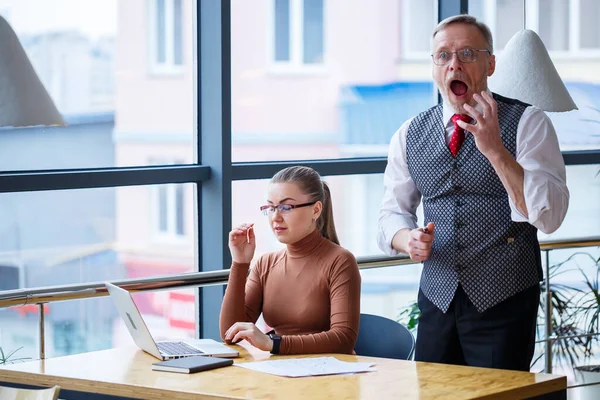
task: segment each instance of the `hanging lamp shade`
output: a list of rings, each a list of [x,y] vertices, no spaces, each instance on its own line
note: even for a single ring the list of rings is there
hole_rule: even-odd
[[[535,106],[545,111],[560,112],[575,110],[577,107],[566,88],[551,60],[549,55],[540,37],[533,30],[523,29],[515,34],[508,42],[501,54],[497,56],[495,73],[489,78],[488,83],[490,90],[506,97],[517,99]]]
[[[65,125],[65,121],[57,109],[53,101],[38,77],[15,33],[6,20],[0,15],[0,126],[8,126],[17,127],[41,125]]]

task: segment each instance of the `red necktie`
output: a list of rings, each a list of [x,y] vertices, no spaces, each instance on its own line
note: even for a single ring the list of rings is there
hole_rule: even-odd
[[[463,143],[465,137],[465,133],[464,129],[457,125],[457,121],[460,120],[468,123],[472,120],[468,115],[460,114],[454,114],[451,119],[454,125],[454,129],[449,145],[449,149],[455,158],[460,148]]]

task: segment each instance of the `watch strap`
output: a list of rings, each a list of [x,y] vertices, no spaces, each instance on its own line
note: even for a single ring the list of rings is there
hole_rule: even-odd
[[[271,339],[273,343],[273,347],[271,351],[269,352],[272,354],[279,354],[280,350],[281,340],[281,336],[277,334],[273,329],[272,331],[268,332],[268,335]]]

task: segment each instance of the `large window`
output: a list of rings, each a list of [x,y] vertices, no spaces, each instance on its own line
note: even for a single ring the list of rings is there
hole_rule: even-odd
[[[251,2],[236,0],[231,2],[231,79],[232,161],[262,161],[382,156],[386,154],[390,138],[404,121],[436,102],[431,81],[430,59],[426,57],[416,62],[399,60],[399,52],[405,40],[403,24],[410,9],[395,1],[370,2],[361,0],[329,1],[271,0],[267,2]],[[290,65],[317,59],[323,48],[317,44],[325,40],[325,61],[318,72],[313,67],[317,64],[305,65],[294,73],[283,73],[286,69],[273,70],[269,57],[273,43],[275,59],[285,63],[288,72]],[[434,24],[433,1],[424,3],[423,20],[418,23],[424,51],[429,52],[429,37]],[[264,22],[274,18],[274,35]],[[266,43],[265,35],[274,38]]]
[[[0,169],[3,175],[18,171],[42,170],[36,184],[21,177],[2,184],[15,192],[0,194],[0,290],[7,290],[155,276],[195,271],[197,267],[198,218],[195,204],[198,179],[180,169],[196,161],[194,95],[195,43],[193,0],[152,0],[136,1],[92,0],[0,0],[0,13],[10,23],[40,79],[68,124],[64,127],[2,127],[0,138]],[[106,348],[123,342],[129,333],[118,327],[116,310],[108,298],[48,304],[46,320],[47,355],[53,356]],[[194,336],[196,292],[188,291],[182,294],[146,293],[135,296],[149,324],[160,335]],[[8,351],[24,346],[16,355],[35,357],[37,353],[37,305],[0,309],[0,347]],[[26,181],[30,187],[26,192],[18,188]]]
[[[160,156],[180,159],[187,163],[194,162],[194,61],[193,0],[146,0],[133,2],[112,0],[0,0],[0,14],[9,21],[37,74],[67,123],[64,127],[37,126],[22,128],[3,127],[0,137],[0,169],[5,170],[24,170],[148,165],[148,160]]]
[[[196,240],[192,198],[193,184],[163,185],[92,189],[13,193],[0,194],[0,290],[40,287],[145,277],[194,271],[196,263],[194,251]],[[105,348],[127,336],[127,331],[116,332],[113,327],[118,316],[111,302],[103,300],[88,300],[47,304],[47,321],[49,327],[46,334],[51,356]],[[152,317],[153,324],[168,326],[173,316],[169,310],[178,313],[195,306],[194,298],[170,298],[168,292],[139,294],[139,304],[145,314]],[[37,338],[34,327],[37,320],[37,307],[33,305],[0,310],[0,323],[3,341],[14,335],[26,335],[34,344]],[[165,227],[168,231],[157,237],[153,232],[153,218],[150,198],[153,193],[174,193],[175,198],[165,200]],[[27,345],[26,354],[35,354],[36,346]],[[195,327],[189,329],[189,317],[184,328],[191,336]],[[0,346],[9,350],[8,343],[0,342]]]

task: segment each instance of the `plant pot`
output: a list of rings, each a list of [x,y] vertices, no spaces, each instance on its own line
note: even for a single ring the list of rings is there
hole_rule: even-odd
[[[579,366],[574,368],[578,383],[583,384],[587,384],[596,383],[596,385],[586,386],[577,388],[579,400],[596,400],[600,399],[600,365],[591,365],[587,366]]]

